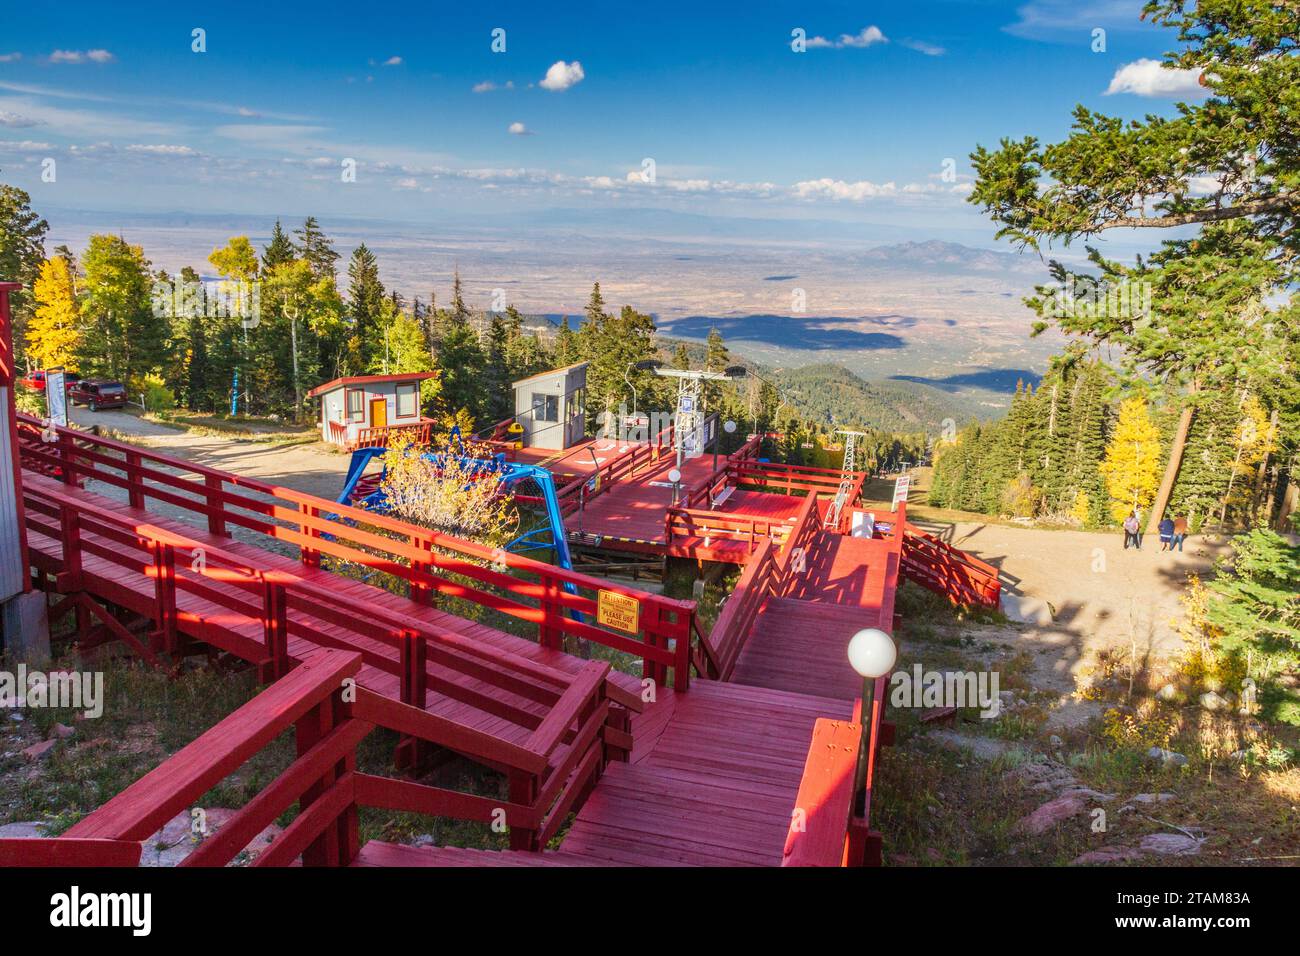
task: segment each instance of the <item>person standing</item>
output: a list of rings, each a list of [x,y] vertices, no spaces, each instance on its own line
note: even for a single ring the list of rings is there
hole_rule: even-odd
[[[1161,545],[1161,551],[1172,551],[1172,545],[1175,527],[1175,523],[1171,518],[1166,515],[1159,523],[1158,528]]]
[[[1179,552],[1183,552],[1183,545],[1189,529],[1188,522],[1185,516],[1180,515],[1173,521],[1173,538],[1171,544],[1171,551],[1176,547]]]
[[[1131,544],[1140,551],[1139,522],[1136,514],[1131,514],[1123,521],[1123,527],[1125,535],[1124,542],[1124,549],[1127,550]]]

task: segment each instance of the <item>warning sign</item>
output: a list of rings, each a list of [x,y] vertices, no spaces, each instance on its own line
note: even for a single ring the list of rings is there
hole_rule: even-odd
[[[902,474],[896,479],[891,510],[896,511],[898,503],[907,501],[910,482],[910,476],[906,474]]]
[[[639,632],[639,622],[640,602],[635,598],[607,590],[599,590],[598,595],[597,619],[599,624],[634,634]]]

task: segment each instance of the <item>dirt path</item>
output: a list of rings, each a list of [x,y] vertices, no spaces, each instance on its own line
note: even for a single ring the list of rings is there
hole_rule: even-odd
[[[1156,536],[1147,537],[1141,550],[1123,549],[1122,534],[1028,529],[987,523],[920,522],[957,546],[1000,568],[1008,594],[1007,611],[1026,622],[1025,635],[1036,644],[1056,648],[1058,660],[1073,663],[1098,648],[1136,645],[1138,656],[1167,657],[1179,649],[1182,643],[1173,624],[1183,613],[1179,599],[1190,571],[1205,575],[1227,544],[1197,536],[1188,540],[1182,553],[1162,553]]]

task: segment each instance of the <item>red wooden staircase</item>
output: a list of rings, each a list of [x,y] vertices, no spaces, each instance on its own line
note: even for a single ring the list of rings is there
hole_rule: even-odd
[[[996,609],[1000,606],[1001,586],[997,568],[951,545],[914,524],[907,522],[903,539],[902,556],[902,570],[905,577],[930,590],[945,597],[955,605],[981,606]]]

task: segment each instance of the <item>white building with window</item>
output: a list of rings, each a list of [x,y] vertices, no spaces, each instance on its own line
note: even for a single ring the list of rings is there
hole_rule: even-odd
[[[515,419],[524,427],[523,444],[528,447],[561,450],[578,443],[585,437],[585,410],[587,362],[537,374],[513,383],[515,398]]]
[[[375,443],[392,429],[422,428],[434,422],[421,414],[420,383],[436,376],[435,371],[379,375],[341,377],[308,391],[308,398],[320,398],[320,427],[323,440],[346,447]]]

